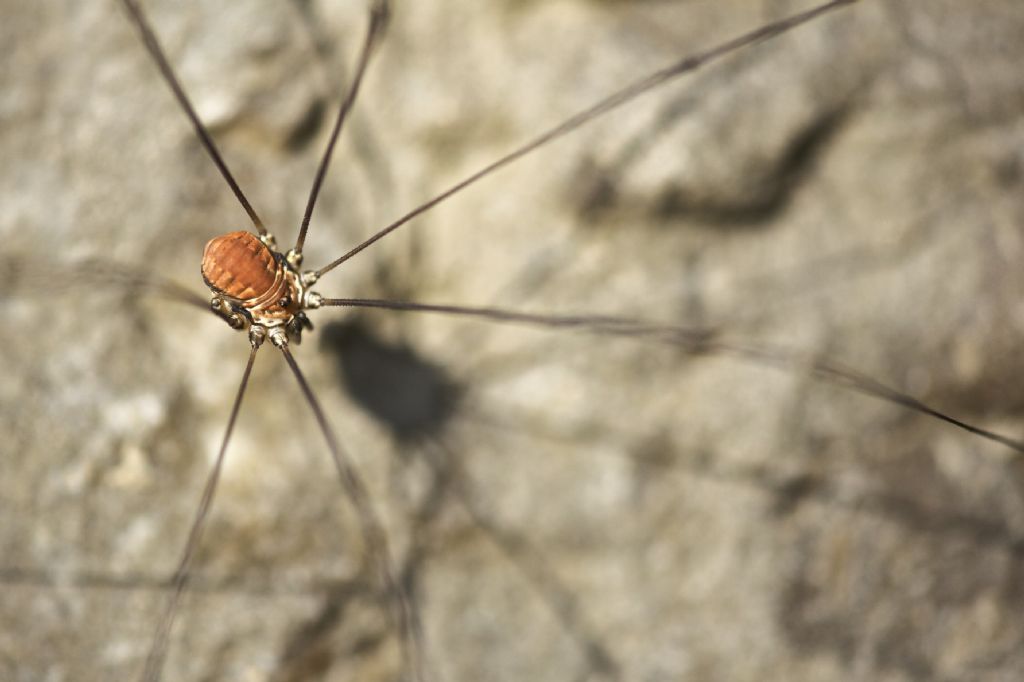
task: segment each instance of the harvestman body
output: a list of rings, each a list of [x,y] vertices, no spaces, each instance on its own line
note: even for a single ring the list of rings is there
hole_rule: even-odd
[[[314,271],[300,273],[298,267],[302,258],[294,251],[285,255],[273,250],[275,242],[270,234],[261,238],[243,230],[213,238],[205,247],[202,263],[202,277],[214,293],[211,302],[211,309],[235,330],[248,329],[251,343],[257,347],[268,337],[276,347],[282,347],[292,340],[299,344],[303,329],[312,329],[312,324],[303,311],[320,307],[323,297],[308,288],[318,279]]]
[[[368,62],[388,20],[386,0],[375,1],[353,82],[342,103],[312,187],[295,246],[283,254],[233,178],[170,67],[157,40],[134,0],[122,0],[150,53],[209,154],[251,220],[257,234],[237,230],[214,238],[206,246],[202,261],[202,277],[213,292],[210,309],[234,329],[248,332],[251,350],[213,469],[208,478],[173,583],[173,591],[156,631],[142,679],[152,682],[160,678],[172,626],[214,495],[227,448],[257,352],[267,339],[281,352],[297,380],[327,442],[341,482],[358,515],[361,530],[378,579],[387,594],[400,635],[407,672],[414,679],[424,679],[421,636],[414,609],[396,577],[384,532],[361,480],[341,448],[317,400],[288,348],[291,342],[300,343],[303,330],[313,329],[305,311],[330,305],[440,313],[553,328],[574,328],[597,334],[636,337],[680,346],[695,352],[715,351],[765,365],[808,368],[814,377],[924,413],[1023,452],[1024,443],[966,424],[857,372],[817,358],[810,359],[788,351],[725,341],[711,331],[604,316],[552,316],[500,309],[378,300],[325,298],[311,289],[325,273],[471,184],[559,137],[672,79],[726,55],[781,34],[855,0],[835,0],[765,26],[703,52],[688,56],[614,93],[550,129],[400,217],[340,257],[318,270],[302,270],[302,251],[312,212],[342,124],[353,104]]]

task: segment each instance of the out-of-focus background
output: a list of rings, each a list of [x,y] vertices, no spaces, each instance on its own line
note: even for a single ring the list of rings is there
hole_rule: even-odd
[[[818,382],[798,366],[780,370],[650,343],[387,312],[321,311],[297,355],[369,486],[424,626],[428,668],[436,680],[1019,680],[1024,672],[1024,474],[1014,453],[901,408]],[[1024,7],[1016,0],[863,2],[659,89],[461,194],[327,276],[317,288],[326,295],[383,297],[566,313],[594,312],[724,328],[755,344],[775,344],[842,362],[972,422],[1014,435],[1022,434],[1024,294]],[[79,263],[97,256],[155,272],[203,292],[197,264],[209,237],[249,226],[114,0],[2,1],[0,28],[0,339],[0,679],[21,682],[133,679],[138,673],[247,356],[246,340],[210,315],[120,286]],[[317,267],[456,180],[620,86],[670,62],[808,5],[780,0],[395,2],[392,26],[340,145],[313,222],[306,263]],[[337,484],[321,437],[282,361],[270,347],[261,352],[167,663],[165,680],[395,680],[399,667],[397,639],[382,610],[351,511]],[[293,239],[314,168],[365,26],[365,4],[340,0],[199,2],[144,2],[169,56],[242,186],[284,247]]]

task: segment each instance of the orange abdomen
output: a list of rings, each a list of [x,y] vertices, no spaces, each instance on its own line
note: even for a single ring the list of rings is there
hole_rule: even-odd
[[[269,248],[257,237],[249,232],[237,231],[216,237],[208,242],[204,250],[202,265],[202,275],[207,284],[217,292],[241,301],[262,297],[280,283],[278,271],[280,267]]]

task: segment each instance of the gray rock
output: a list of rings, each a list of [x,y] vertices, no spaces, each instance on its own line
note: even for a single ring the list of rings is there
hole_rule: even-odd
[[[811,358],[828,357],[986,429],[1021,434],[1022,235],[1024,10],[1013,0],[861,3],[660,88],[461,193],[323,278],[322,293],[572,313],[616,314],[721,330],[751,347],[791,349],[800,360],[784,366],[646,341],[385,311],[321,311],[297,356],[369,487],[422,619],[431,680],[1019,680],[1024,670],[1022,469],[1014,452],[903,408],[815,379]],[[197,263],[209,237],[249,226],[114,0],[2,2],[0,33],[0,308],[4,321],[0,408],[0,680],[132,680],[140,671],[246,358],[246,340],[213,317],[143,291],[89,263],[101,257],[203,290]],[[792,2],[420,2],[395,2],[392,26],[339,147],[313,221],[306,262],[317,267],[484,164],[635,78],[798,8]],[[395,680],[402,662],[350,508],[338,485],[322,438],[284,364],[269,347],[261,351],[166,665],[165,680]],[[144,3],[177,71],[246,193],[284,246],[293,239],[316,164],[362,36],[365,5],[330,1],[209,3]]]

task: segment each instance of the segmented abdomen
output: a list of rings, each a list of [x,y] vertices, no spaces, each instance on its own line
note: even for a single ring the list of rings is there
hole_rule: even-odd
[[[270,249],[257,237],[249,232],[236,231],[210,239],[205,248],[202,263],[202,275],[208,286],[215,291],[237,300],[244,301],[262,297],[281,283],[279,270],[281,266],[275,259]]]

